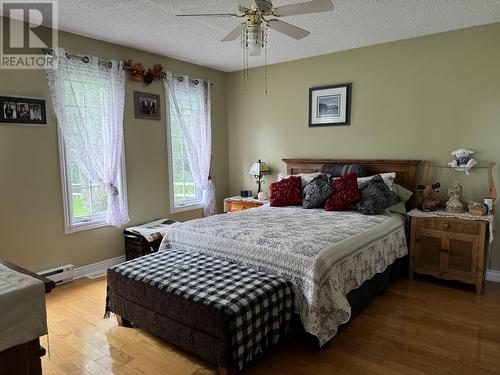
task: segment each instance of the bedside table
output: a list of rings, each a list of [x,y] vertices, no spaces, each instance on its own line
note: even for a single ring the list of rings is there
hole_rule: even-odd
[[[169,225],[177,225],[178,223],[173,220],[167,219],[160,219],[155,221],[136,226],[125,228],[124,233],[125,243],[126,261],[130,260],[153,253],[158,251],[164,235]]]
[[[268,201],[262,201],[257,199],[251,198],[247,198],[236,196],[237,197],[232,197],[224,199],[224,212],[232,212],[239,211],[259,207],[266,203]]]
[[[413,273],[427,274],[441,279],[454,280],[476,285],[476,294],[481,295],[485,276],[489,245],[488,238],[492,239],[488,232],[489,226],[493,227],[493,216],[489,215],[480,217],[467,214],[453,214],[445,211],[425,212],[417,210],[413,210],[408,213],[411,219],[410,268],[408,277],[413,278]]]

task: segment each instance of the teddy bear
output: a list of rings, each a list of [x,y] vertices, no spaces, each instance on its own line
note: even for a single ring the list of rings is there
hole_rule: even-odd
[[[434,197],[434,193],[439,193],[440,183],[435,183],[434,185],[428,186],[421,185],[417,186],[417,188],[422,196],[421,209],[423,211],[435,211],[439,208],[440,202],[439,198]]]
[[[473,159],[471,155],[475,152],[474,151],[465,149],[459,149],[452,152],[451,155],[456,158],[447,164],[454,169],[461,171],[465,171],[468,176],[471,168],[478,164],[475,159]]]

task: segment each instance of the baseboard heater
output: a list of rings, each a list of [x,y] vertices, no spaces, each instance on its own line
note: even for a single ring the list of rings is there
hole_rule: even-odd
[[[38,274],[47,278],[55,282],[56,286],[64,284],[73,281],[74,277],[74,265],[70,264],[67,264],[39,272]]]

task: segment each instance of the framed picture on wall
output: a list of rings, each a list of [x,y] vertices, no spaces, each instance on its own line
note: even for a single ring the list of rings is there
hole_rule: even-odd
[[[134,112],[135,118],[144,119],[159,120],[161,119],[160,102],[160,96],[158,95],[134,91]]]
[[[351,88],[352,84],[350,83],[343,84],[340,84],[320,87],[310,88],[309,91],[309,127],[331,126],[346,125],[350,125]]]
[[[47,125],[46,110],[46,103],[44,99],[30,98],[20,97],[0,96],[0,123],[5,123],[25,125]]]

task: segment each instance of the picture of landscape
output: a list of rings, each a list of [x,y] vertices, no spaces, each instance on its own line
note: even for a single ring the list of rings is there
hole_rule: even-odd
[[[340,116],[340,93],[335,95],[325,96],[321,96],[317,98],[317,103],[318,107],[317,112],[318,117],[325,117]]]
[[[344,83],[318,87],[313,87],[309,89],[309,127],[337,126],[342,125],[350,125],[351,90],[352,83]]]

